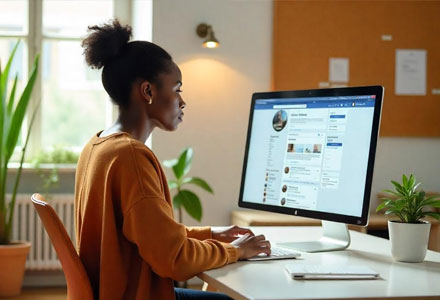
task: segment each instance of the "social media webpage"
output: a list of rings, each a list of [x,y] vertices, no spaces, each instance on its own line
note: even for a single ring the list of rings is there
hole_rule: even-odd
[[[351,96],[256,100],[254,109],[243,194],[243,201],[269,205],[324,212],[361,217],[374,112],[375,96]]]

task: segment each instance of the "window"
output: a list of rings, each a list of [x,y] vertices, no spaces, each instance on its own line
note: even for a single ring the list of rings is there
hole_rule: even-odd
[[[101,24],[115,17],[119,18],[122,23],[134,24],[133,29],[136,38],[151,40],[152,14],[152,0],[83,0],[79,1],[63,0],[1,0],[0,5],[0,62],[5,63],[17,40],[21,40],[10,75],[14,74],[18,71],[18,87],[21,92],[28,77],[28,71],[36,54],[40,53],[40,67],[39,77],[34,88],[32,103],[29,112],[33,109],[41,98],[40,108],[32,130],[28,156],[33,156],[41,149],[47,150],[59,145],[79,152],[94,133],[110,125],[114,121],[115,110],[101,84],[101,70],[92,70],[85,63],[80,44],[87,31],[88,25]],[[9,86],[14,81],[10,78]]]

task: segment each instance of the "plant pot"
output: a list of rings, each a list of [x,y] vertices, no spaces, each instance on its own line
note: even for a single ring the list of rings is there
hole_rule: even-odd
[[[7,245],[0,245],[0,297],[11,297],[19,295],[21,291],[22,284],[25,267],[26,257],[29,252],[31,245],[31,243],[23,241],[14,241]]]
[[[391,252],[394,259],[398,261],[407,262],[422,262],[426,255],[429,239],[430,223],[426,221],[421,221],[421,223],[404,223],[396,221],[390,221],[389,219],[388,224],[389,233],[391,244]]]

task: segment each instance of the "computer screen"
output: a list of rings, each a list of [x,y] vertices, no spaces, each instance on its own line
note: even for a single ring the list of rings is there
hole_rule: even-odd
[[[383,91],[381,86],[365,87],[255,93],[252,99],[239,203],[240,207],[251,208],[351,224],[366,225],[368,220],[370,194]]]

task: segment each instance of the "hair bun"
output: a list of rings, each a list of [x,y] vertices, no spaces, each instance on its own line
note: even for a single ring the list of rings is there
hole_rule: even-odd
[[[104,66],[113,58],[121,54],[123,48],[126,46],[132,35],[132,29],[129,25],[122,26],[116,18],[115,20],[101,26],[89,26],[88,29],[89,34],[82,42],[81,46],[84,48],[84,53],[86,62],[90,67],[98,69]]]

